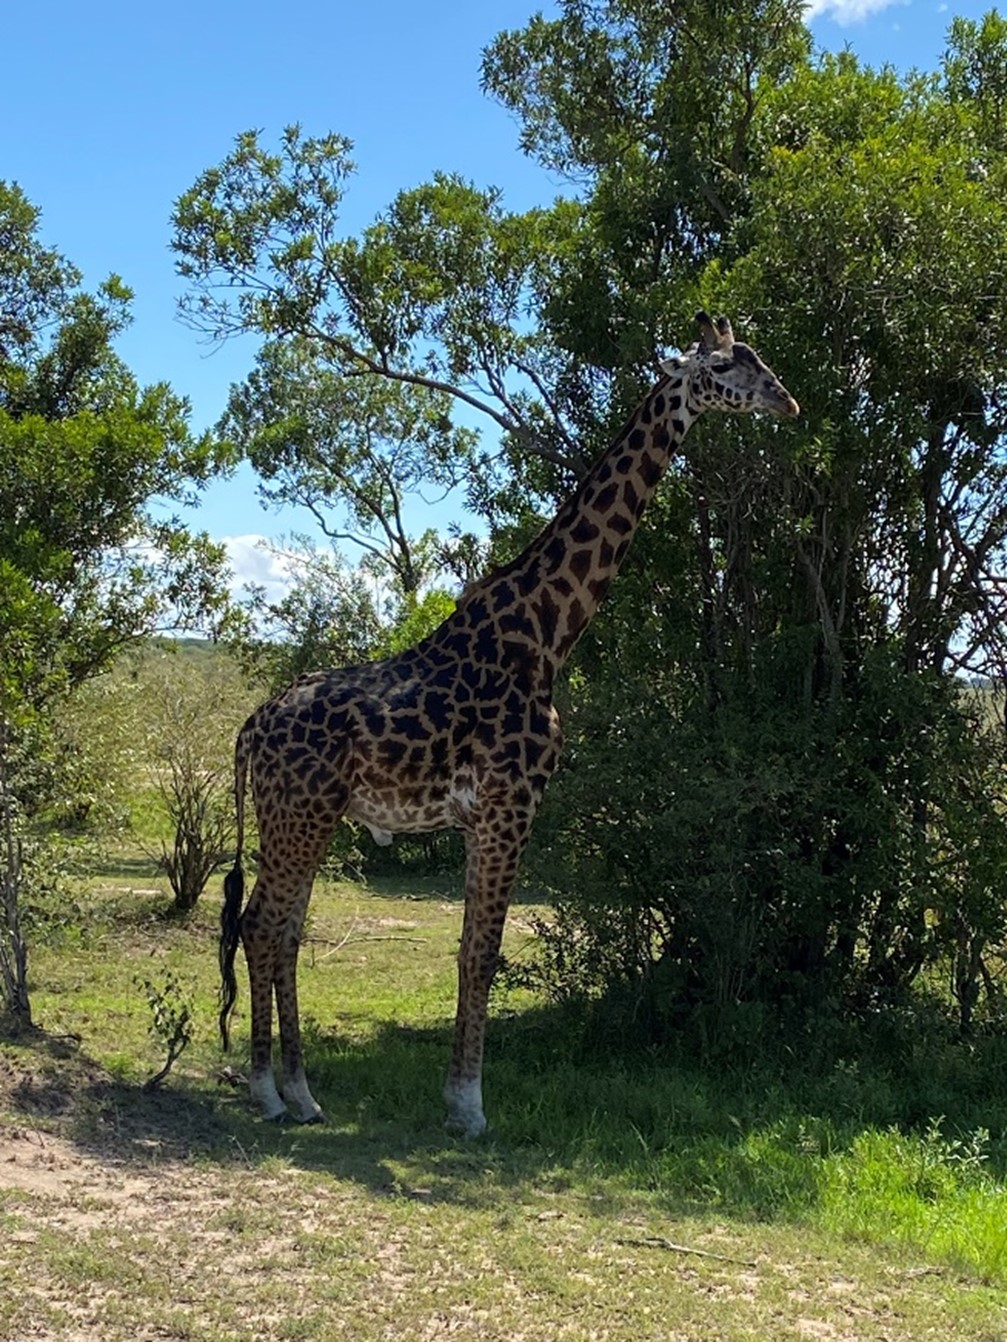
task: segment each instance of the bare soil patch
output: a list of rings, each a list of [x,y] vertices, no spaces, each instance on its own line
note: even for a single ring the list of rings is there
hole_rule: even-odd
[[[262,1147],[289,1151],[289,1159],[243,1151],[234,1133],[235,1107],[182,1076],[152,1095],[122,1084],[66,1041],[41,1038],[30,1048],[0,1051],[0,1342],[240,1342],[351,1339],[355,1342],[422,1342],[443,1337],[470,1342],[642,1342],[762,1342],[903,1342],[939,1336],[946,1342],[1002,1338],[1003,1304],[981,1285],[911,1268],[854,1246],[846,1252],[793,1228],[705,1219],[671,1223],[652,1204],[608,1209],[533,1180],[479,1189],[495,1159],[505,1168],[509,1157],[483,1145],[417,1149],[414,1168],[404,1169],[370,1133],[353,1139],[375,1149],[368,1178],[299,1157],[304,1129]],[[464,1196],[444,1192],[470,1181]]]

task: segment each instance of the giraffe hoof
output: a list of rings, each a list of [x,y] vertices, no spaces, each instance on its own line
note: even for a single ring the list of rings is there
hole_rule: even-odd
[[[485,1132],[487,1126],[482,1103],[481,1081],[477,1078],[463,1081],[451,1079],[445,1084],[444,1095],[448,1110],[446,1125],[449,1131],[459,1134],[468,1139],[477,1138]]]
[[[296,1119],[300,1126],[305,1126],[322,1125],[327,1121],[324,1112],[318,1111]]]
[[[448,1135],[466,1142],[474,1142],[486,1138],[488,1130],[485,1126],[481,1128],[476,1127],[470,1128],[456,1122],[447,1122],[444,1127]]]
[[[445,1121],[445,1130],[453,1136],[461,1137],[466,1140],[475,1140],[486,1134],[487,1126],[485,1118],[480,1115],[477,1119],[467,1118],[461,1115],[450,1114]]]
[[[311,1094],[302,1070],[299,1071],[286,1080],[282,1089],[282,1095],[296,1122],[301,1125],[319,1123],[323,1123],[325,1119],[323,1111]]]

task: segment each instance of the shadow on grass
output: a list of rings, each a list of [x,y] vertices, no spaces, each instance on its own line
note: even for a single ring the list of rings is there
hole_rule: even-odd
[[[103,853],[102,855],[89,859],[78,859],[79,873],[83,876],[94,879],[124,880],[141,881],[148,883],[156,879],[161,874],[161,864],[155,857],[144,855],[139,856],[113,853]]]
[[[456,1142],[444,1133],[434,1087],[405,1113],[387,1110],[387,1097],[367,1093],[368,1078],[389,1074],[406,1041],[389,1031],[362,1055],[325,1066],[340,1082],[339,1092],[326,1088],[327,1123],[307,1126],[262,1121],[252,1110],[245,1086],[219,1085],[215,1079],[176,1073],[154,1091],[115,1078],[81,1051],[75,1040],[34,1030],[0,1047],[0,1115],[0,1125],[34,1131],[44,1144],[50,1133],[71,1143],[82,1157],[103,1161],[122,1171],[157,1166],[169,1179],[171,1163],[206,1162],[255,1169],[275,1162],[357,1183],[379,1197],[412,1197],[477,1205],[498,1198],[501,1181],[513,1187],[518,1174],[501,1178],[505,1167],[489,1142]],[[328,1057],[339,1050],[316,1032],[311,1053]]]
[[[353,1182],[376,1194],[495,1210],[503,1199],[539,1198],[554,1192],[581,1199],[592,1213],[618,1214],[646,1196],[670,1215],[711,1214],[758,1221],[799,1219],[813,1212],[822,1196],[825,1163],[852,1152],[864,1132],[894,1130],[925,1135],[939,1118],[942,1136],[930,1145],[935,1159],[955,1164],[967,1148],[958,1141],[984,1126],[992,1133],[982,1158],[992,1177],[1007,1177],[1007,1060],[1000,1050],[933,1049],[879,1063],[869,1049],[804,1066],[796,1058],[736,1058],[703,1068],[652,1053],[597,1052],[561,1011],[537,1009],[491,1020],[485,1080],[490,1136],[470,1142],[445,1133],[441,1088],[450,1050],[450,1029],[381,1026],[364,1040],[305,1021],[307,1075],[328,1119],[322,1126],[264,1123],[252,1113],[244,1085],[235,1088],[179,1072],[153,1093],[116,1080],[64,1041],[40,1035],[16,1047],[20,1076],[7,1086],[6,1108],[63,1133],[84,1153],[124,1164],[196,1160],[268,1168],[271,1161]]]
[[[464,904],[464,867],[460,868],[435,875],[416,875],[407,871],[401,873],[361,874],[360,882],[354,882],[365,895],[374,898],[424,902],[431,901]],[[545,901],[541,890],[518,887],[510,902],[511,908],[526,905],[542,906]]]
[[[32,1030],[7,1043],[0,1051],[0,1106],[43,1131],[52,1131],[73,1141],[85,1154],[114,1157],[117,1162],[149,1163],[153,1159],[184,1159],[213,1152],[227,1131],[216,1119],[216,1104],[212,1092],[182,1083],[181,1093],[162,1088],[149,1089],[117,1080],[82,1051],[76,1038]]]

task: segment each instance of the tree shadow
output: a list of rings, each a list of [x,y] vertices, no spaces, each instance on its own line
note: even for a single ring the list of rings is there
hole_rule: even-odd
[[[78,859],[79,874],[91,879],[130,880],[143,881],[148,883],[158,878],[162,871],[161,865],[156,857],[144,855],[107,853],[88,859]]]
[[[304,1030],[308,1079],[327,1116],[325,1124],[268,1123],[255,1116],[242,1083],[177,1071],[155,1092],[115,1079],[66,1040],[39,1034],[17,1047],[21,1073],[0,1087],[0,1108],[64,1135],[85,1155],[135,1167],[196,1160],[268,1170],[271,1162],[356,1183],[377,1196],[493,1209],[506,1200],[561,1192],[593,1214],[624,1214],[645,1196],[671,1216],[717,1213],[740,1220],[790,1219],[813,1208],[821,1196],[821,1159],[852,1150],[864,1131],[893,1129],[921,1132],[939,1115],[944,1132],[975,1132],[982,1116],[995,1135],[986,1156],[991,1175],[1007,1178],[1007,1100],[989,1106],[990,1077],[963,1052],[939,1086],[921,1089],[921,1077],[894,1063],[886,1075],[869,1060],[838,1056],[815,1077],[791,1063],[790,1075],[778,1059],[735,1058],[699,1066],[652,1051],[598,1050],[562,1010],[542,1007],[517,1013],[497,1012],[488,1032],[485,1082],[489,1135],[472,1141],[446,1133],[441,1089],[451,1047],[448,1024],[407,1028],[390,1022],[362,1037],[349,1020],[326,1027],[308,1019]]]
[[[417,1114],[390,1112],[381,1098],[366,1094],[367,1079],[358,1066],[336,1066],[338,1089],[326,1088],[327,1122],[316,1125],[262,1121],[253,1110],[245,1088],[228,1068],[218,1078],[177,1071],[155,1090],[113,1076],[80,1048],[78,1039],[32,1029],[0,1048],[0,1121],[0,1126],[34,1132],[42,1142],[55,1135],[70,1143],[82,1158],[110,1163],[119,1171],[159,1169],[195,1161],[248,1168],[268,1168],[272,1161],[354,1182],[380,1196],[472,1201],[465,1188],[467,1174],[486,1166],[488,1145],[454,1140],[444,1132],[433,1089]],[[367,1050],[367,1073],[379,1073],[394,1066],[380,1040]],[[450,1171],[448,1177],[422,1187],[425,1169]],[[311,1052],[327,1051],[332,1043],[317,1033]],[[397,1052],[402,1043],[390,1031],[385,1037]]]
[[[42,1131],[50,1131],[73,1141],[84,1153],[96,1156],[114,1154],[116,1158],[147,1163],[157,1155],[181,1160],[212,1149],[224,1131],[215,1120],[212,1094],[201,1094],[197,1088],[183,1084],[184,1114],[177,1095],[160,1088],[151,1090],[117,1079],[82,1050],[76,1036],[54,1035],[36,1029],[19,1036],[0,1053],[0,1108]]]
[[[428,902],[447,902],[463,904],[465,875],[463,866],[456,870],[432,875],[417,875],[407,871],[400,873],[363,874],[359,882],[354,882],[364,893],[377,899]],[[542,890],[519,886],[515,890],[510,902],[511,906],[532,905],[541,907],[547,900]]]

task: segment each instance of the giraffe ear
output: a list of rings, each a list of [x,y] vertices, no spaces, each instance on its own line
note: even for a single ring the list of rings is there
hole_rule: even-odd
[[[726,317],[722,316],[714,322],[704,310],[696,314],[696,320],[700,333],[700,348],[708,353],[717,350],[729,350],[734,342],[733,333],[730,322]]]
[[[667,375],[671,375],[678,371],[686,365],[688,361],[687,356],[682,354],[675,354],[659,361],[659,365],[662,372]]]

